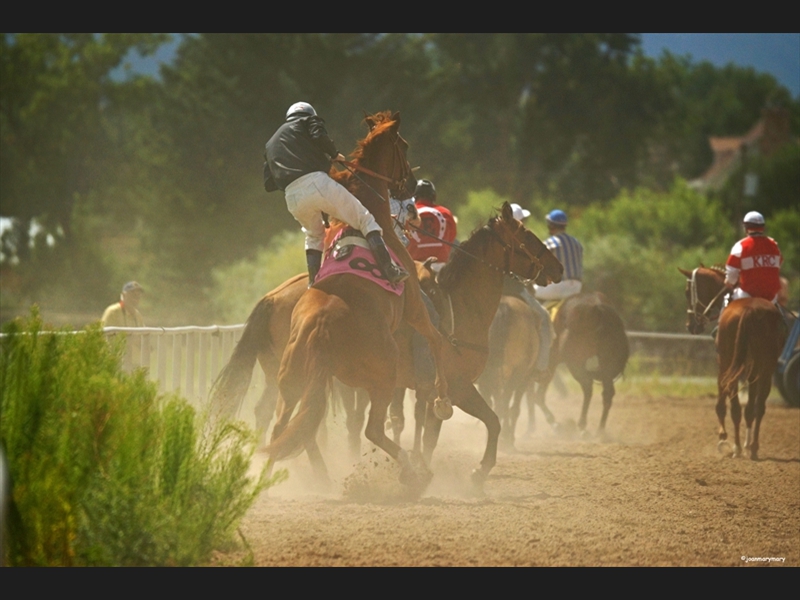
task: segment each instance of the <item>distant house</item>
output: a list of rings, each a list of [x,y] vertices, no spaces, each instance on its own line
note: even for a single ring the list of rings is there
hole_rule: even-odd
[[[791,140],[789,111],[784,108],[764,108],[762,112],[762,116],[743,137],[709,137],[709,143],[714,155],[712,165],[701,177],[689,182],[690,186],[701,191],[712,190],[719,190],[733,173],[739,169],[745,157],[761,155],[768,157]],[[754,181],[749,185],[755,185]]]

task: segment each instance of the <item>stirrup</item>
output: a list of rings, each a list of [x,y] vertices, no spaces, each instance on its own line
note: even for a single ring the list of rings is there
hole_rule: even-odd
[[[398,284],[403,282],[409,277],[409,273],[403,268],[398,266],[393,263],[390,263],[385,270],[385,275],[388,281],[392,284]]]

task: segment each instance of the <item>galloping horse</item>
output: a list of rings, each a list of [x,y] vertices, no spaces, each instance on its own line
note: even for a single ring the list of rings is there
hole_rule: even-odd
[[[366,138],[359,142],[347,171],[332,171],[331,175],[354,194],[374,216],[383,230],[386,243],[396,254],[409,272],[413,272],[414,262],[394,233],[387,198],[391,195],[398,198],[410,197],[415,183],[406,155],[408,144],[399,134],[400,116],[386,111],[364,118],[370,130]],[[268,384],[275,382],[281,358],[290,335],[290,320],[294,307],[306,292],[307,276],[303,274],[294,277],[263,297],[248,318],[247,325],[230,361],[219,375],[211,395],[211,403],[223,414],[231,415],[237,412],[248,386],[256,357],[264,370]],[[339,281],[355,298],[353,308],[367,302],[371,309],[364,311],[364,319],[370,326],[366,340],[396,326],[397,317],[402,317],[425,337],[431,347],[437,372],[436,385],[440,404],[446,416],[449,405],[446,380],[442,375],[441,361],[442,338],[430,321],[419,293],[419,281],[413,276],[406,281],[402,296],[385,292],[375,285],[351,275],[335,275],[324,286],[322,281],[313,288],[315,298],[323,290],[334,297],[337,291],[333,283]],[[257,425],[268,423],[274,408],[270,391],[266,391],[256,410]],[[346,342],[355,344],[358,340],[349,335]],[[377,350],[366,351],[375,355]]]
[[[486,425],[488,433],[487,444],[480,468],[473,471],[473,483],[481,485],[496,462],[497,445],[501,428],[499,419],[476,388],[475,383],[485,368],[489,354],[489,331],[500,304],[504,277],[512,276],[535,281],[540,285],[561,281],[564,267],[538,238],[514,218],[510,205],[504,202],[499,215],[477,230],[451,254],[450,258],[437,277],[430,267],[430,261],[420,265],[420,280],[422,288],[431,299],[441,317],[440,328],[451,343],[445,354],[445,368],[453,403],[467,413],[478,418]],[[429,464],[441,430],[442,421],[436,418],[430,405],[418,397],[415,407],[415,430],[413,452]],[[398,387],[414,389],[413,371],[407,361],[403,362],[408,366]],[[406,340],[405,355],[411,357],[410,340]]]
[[[532,379],[539,351],[539,338],[540,334],[539,317],[523,299],[513,295],[503,295],[489,333],[489,354],[485,369],[478,381],[478,388],[483,396],[490,402],[501,421],[502,430],[500,442],[507,449],[514,449],[515,429],[520,413],[522,398],[532,383]]]
[[[743,298],[730,302],[718,315],[718,327],[715,341],[718,361],[718,396],[716,411],[719,422],[718,447],[721,451],[727,443],[725,420],[728,399],[734,428],[734,443],[731,456],[740,456],[742,451],[740,439],[741,408],[738,396],[739,379],[746,380],[748,384],[748,398],[744,413],[747,430],[744,448],[749,450],[751,459],[758,460],[759,432],[772,384],[772,380],[786,336],[786,329],[779,311],[773,303],[760,298]],[[687,328],[692,334],[702,333],[705,324],[709,319],[706,312],[720,301],[724,290],[724,274],[721,268],[706,268],[701,265],[692,271],[678,269],[687,278],[686,293],[688,308]]]
[[[578,427],[582,431],[586,430],[588,410],[592,394],[594,381],[602,382],[603,407],[598,433],[603,434],[615,392],[614,380],[623,373],[629,357],[629,344],[622,319],[600,292],[578,294],[566,299],[556,315],[554,322],[555,339],[548,367],[542,381],[538,386],[534,398],[534,404],[540,407],[551,426],[556,421],[545,404],[545,393],[555,373],[556,366],[562,362],[566,364],[573,377],[580,383],[584,397]]]
[[[370,397],[370,410],[365,433],[367,438],[397,460],[401,467],[401,481],[413,483],[419,481],[404,451],[384,434],[386,412],[395,387],[414,388],[409,346],[401,359],[395,339],[386,329],[364,328],[364,319],[356,320],[344,300],[358,306],[359,312],[375,312],[376,308],[348,290],[327,291],[324,280],[300,297],[293,313],[291,334],[280,368],[279,385],[284,406],[276,423],[269,451],[272,458],[280,460],[304,446],[319,473],[325,472],[321,456],[314,448],[313,436],[324,412],[326,382],[333,376],[350,387],[366,389]],[[453,404],[486,424],[488,432],[487,446],[480,467],[473,472],[473,483],[482,485],[495,463],[500,424],[498,419],[474,387],[474,382],[485,365],[488,342],[488,330],[499,303],[503,277],[511,273],[527,279],[539,278],[543,270],[551,280],[559,281],[564,268],[537,237],[514,218],[509,204],[505,203],[499,216],[474,233],[441,271],[439,279],[448,307],[449,326],[444,327],[450,344],[444,347],[444,368]],[[370,339],[368,347],[351,348],[346,352],[334,342],[341,337],[359,339]],[[428,421],[433,421],[437,439],[442,420],[428,415]],[[298,415],[290,419],[291,411],[299,403]],[[430,437],[430,453],[436,440]],[[401,322],[398,315],[394,321],[396,327]],[[369,369],[357,368],[368,363]]]

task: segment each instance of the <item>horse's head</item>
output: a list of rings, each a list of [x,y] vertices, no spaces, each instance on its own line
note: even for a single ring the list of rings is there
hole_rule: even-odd
[[[416,186],[416,180],[407,158],[408,142],[399,134],[400,118],[400,112],[383,111],[373,115],[365,115],[364,121],[370,130],[366,138],[359,143],[359,147],[353,155],[358,160],[359,164],[384,177],[391,196],[399,200],[404,200],[412,197]]]
[[[540,285],[546,285],[551,282],[560,282],[563,275],[563,266],[540,239],[520,222],[513,217],[513,211],[509,202],[504,202],[499,215],[490,220],[488,227],[494,232],[504,245],[505,251],[505,271],[513,273],[524,279],[533,280]]]
[[[687,278],[685,293],[687,304],[687,317],[686,328],[692,334],[698,334],[703,333],[706,323],[717,319],[722,308],[724,284],[724,275],[721,268],[707,268],[702,265],[691,271],[679,268],[679,271]]]

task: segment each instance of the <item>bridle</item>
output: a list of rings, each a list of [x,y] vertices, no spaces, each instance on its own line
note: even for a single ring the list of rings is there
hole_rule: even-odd
[[[383,196],[358,176],[357,171],[378,179],[388,183],[390,194],[396,197],[405,189],[410,178],[413,177],[413,171],[400,145],[401,136],[396,131],[392,144],[393,149],[392,156],[392,164],[391,173],[394,174],[399,163],[401,172],[398,178],[386,176],[371,170],[355,162],[349,161],[345,161],[341,162],[353,175],[383,199]]]
[[[512,244],[507,242],[489,225],[485,226],[504,249],[504,268],[501,269],[490,263],[481,259],[480,260],[494,269],[501,272],[505,275],[524,283],[534,280],[544,268],[541,258],[547,249],[544,243],[536,254],[532,253],[524,243],[518,239],[517,234],[525,229],[523,225],[519,223],[517,229],[511,233]],[[517,251],[523,254],[530,261],[532,270],[538,268],[535,276],[524,278],[511,271],[511,264]]]
[[[688,282],[690,294],[690,305],[687,309],[687,314],[693,317],[697,325],[703,327],[709,322],[718,319],[721,307],[713,317],[709,316],[709,312],[714,305],[724,293],[726,289],[724,285],[714,297],[706,306],[699,298],[697,286],[697,275],[699,267],[692,270],[692,275]]]

